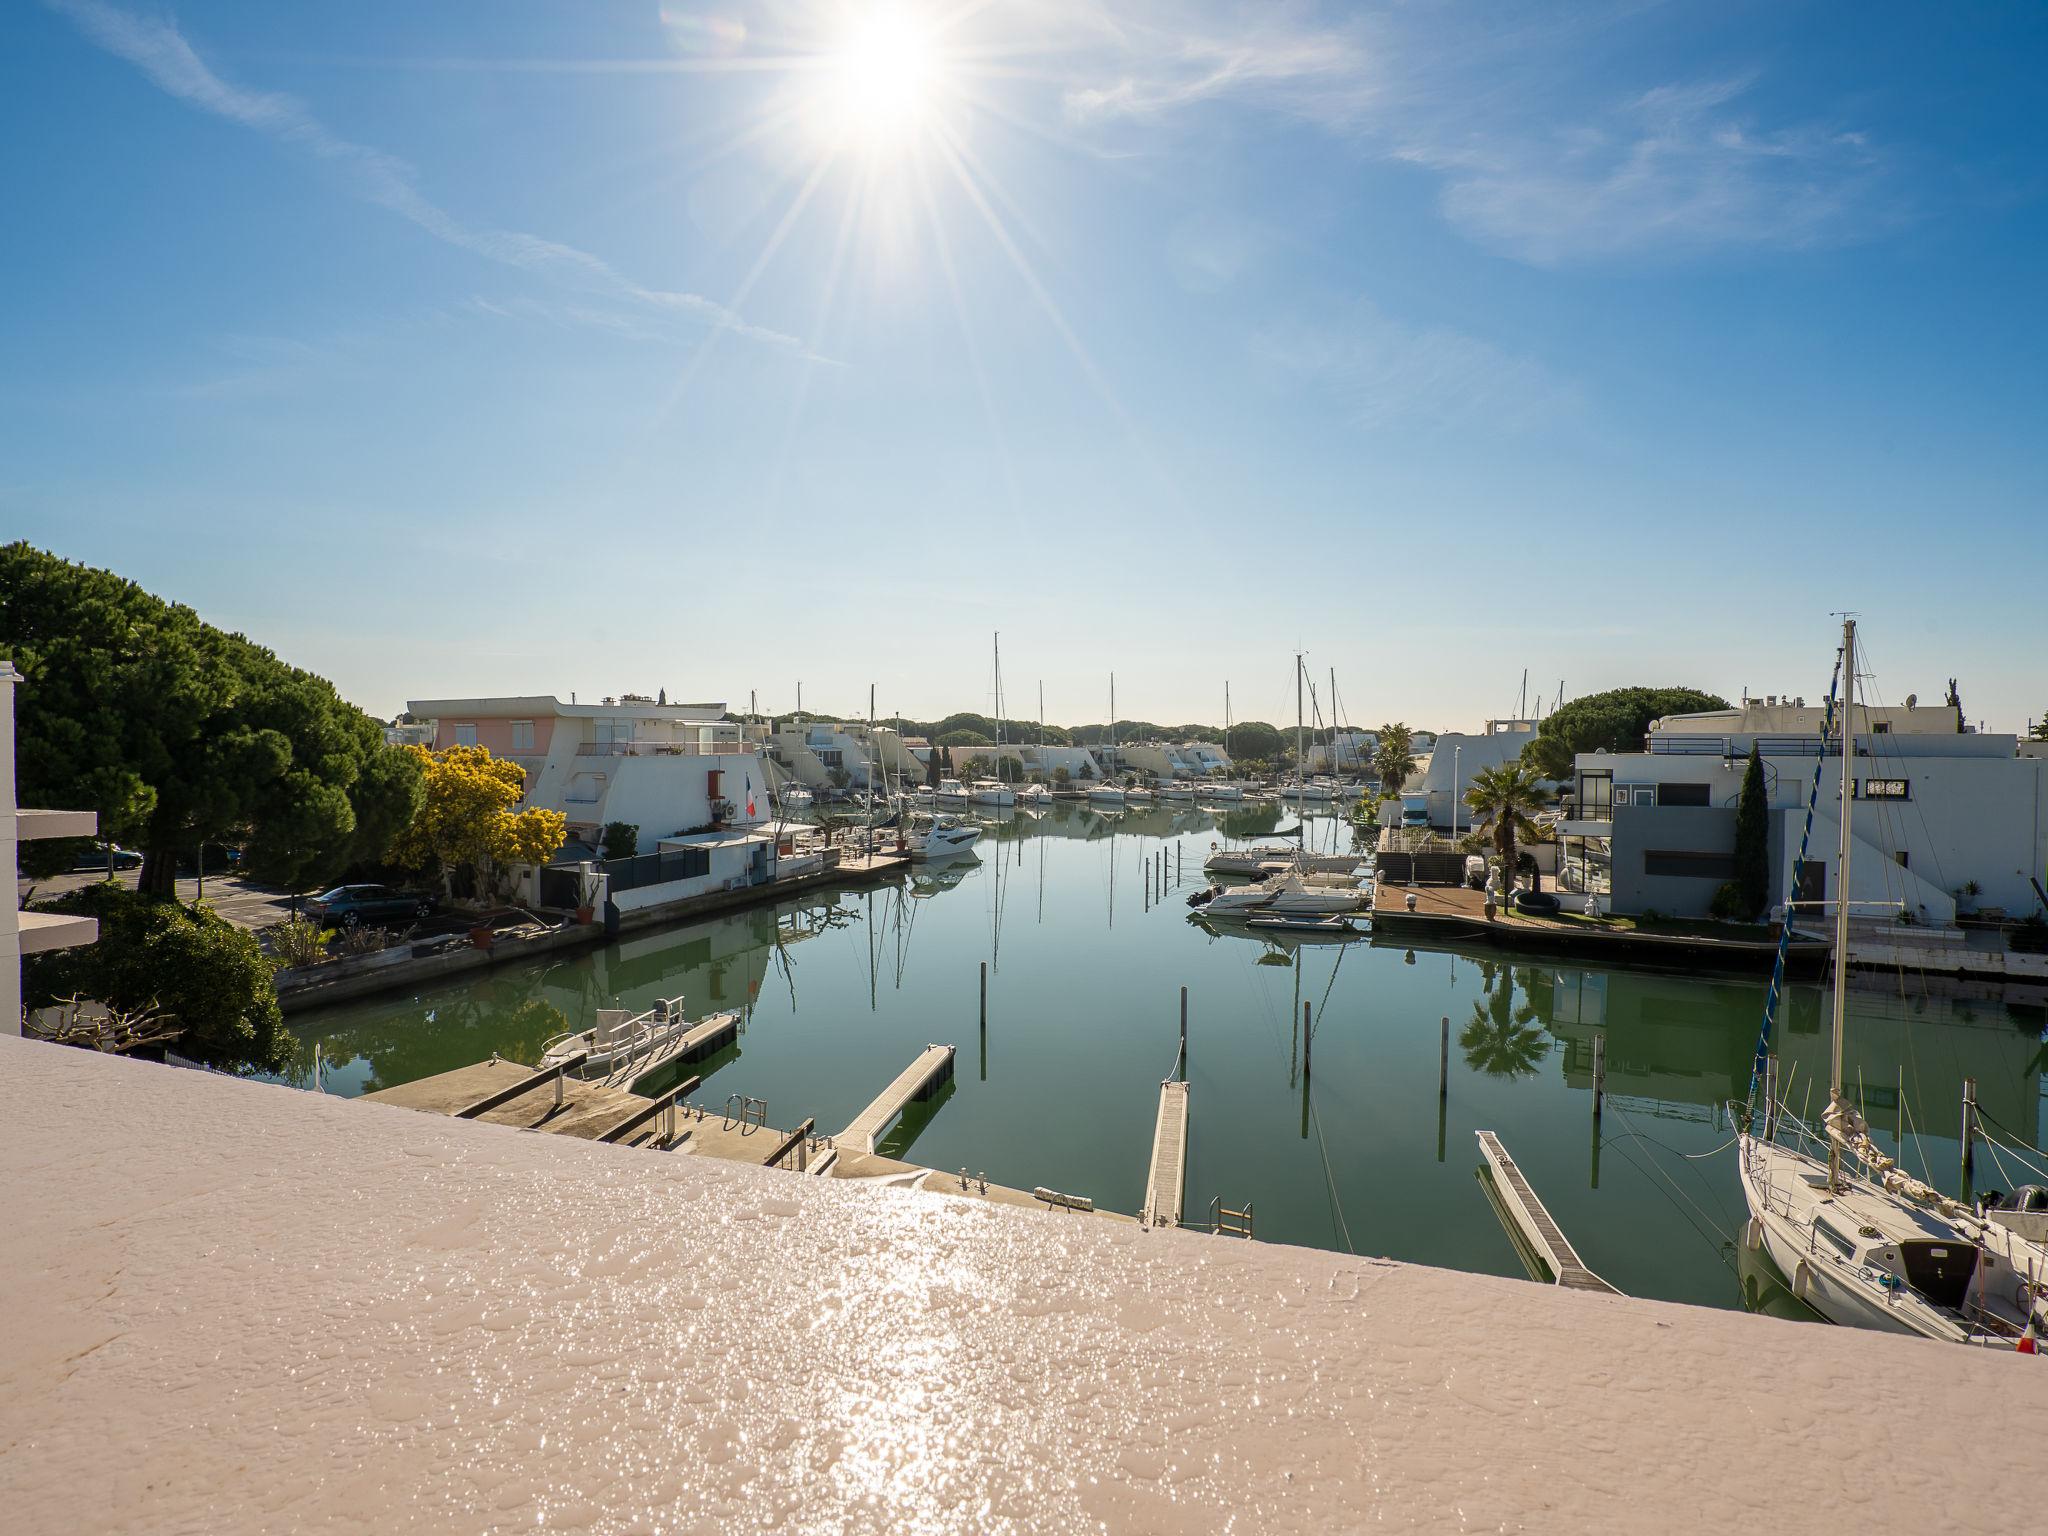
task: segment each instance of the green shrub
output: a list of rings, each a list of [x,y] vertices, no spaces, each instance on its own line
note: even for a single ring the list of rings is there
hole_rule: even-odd
[[[1726,921],[1747,921],[1753,914],[1753,909],[1741,885],[1733,880],[1719,885],[1710,901],[1710,913],[1714,918]]]
[[[33,956],[24,967],[23,990],[28,1007],[43,1007],[74,996],[126,1010],[151,1009],[181,1026],[173,1049],[199,1062],[232,1070],[281,1072],[289,1064],[295,1044],[283,1024],[273,982],[273,966],[251,933],[235,928],[204,905],[189,906],[102,882],[37,905],[38,909],[95,917],[101,927],[95,944]]]

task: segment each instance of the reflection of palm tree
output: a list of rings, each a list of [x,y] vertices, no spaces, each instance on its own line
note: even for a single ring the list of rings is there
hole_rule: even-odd
[[[1472,1016],[1462,1029],[1458,1041],[1469,1066],[1488,1075],[1509,1078],[1535,1075],[1550,1046],[1545,1032],[1537,1026],[1538,1012],[1527,1000],[1517,1005],[1513,974],[1506,968],[1482,962],[1486,998],[1474,1002]]]

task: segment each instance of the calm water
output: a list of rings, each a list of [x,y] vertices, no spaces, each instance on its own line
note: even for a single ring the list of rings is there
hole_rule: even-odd
[[[947,1171],[964,1166],[1013,1187],[1054,1186],[1128,1213],[1142,1202],[1158,1082],[1175,1062],[1179,986],[1191,992],[1189,1220],[1205,1219],[1210,1200],[1254,1205],[1258,1237],[1502,1274],[1523,1273],[1477,1178],[1476,1128],[1497,1130],[1587,1261],[1625,1292],[1714,1305],[1741,1304],[1729,1237],[1744,1217],[1732,1156],[1722,1102],[1743,1095],[1764,983],[1369,942],[1288,944],[1196,927],[1183,901],[1211,844],[1272,830],[1278,813],[1254,809],[1227,818],[1166,807],[1114,818],[1067,803],[991,826],[974,856],[893,887],[805,897],[410,996],[370,1000],[294,1019],[308,1074],[315,1040],[325,1049],[329,1091],[358,1094],[502,1054],[531,1063],[548,1035],[589,1023],[597,1009],[684,995],[692,1012],[746,1006],[740,1044],[706,1066],[697,1099],[717,1106],[733,1091],[767,1099],[771,1124],[843,1126],[929,1041],[960,1048],[955,1086],[883,1149]],[[1974,1076],[1985,1112],[2040,1145],[2044,1017],[2041,1008],[1943,998],[1914,978],[1854,994],[1846,1073],[1885,1143],[1896,1121],[1901,1073],[1913,1126],[1907,1161],[1950,1189],[1957,1183],[1961,1079]],[[1794,1103],[1827,1073],[1822,993],[1795,988],[1781,1037]],[[1607,1108],[1599,1141],[1590,1115],[1593,1038],[1607,1032]],[[1180,888],[1147,905],[1144,869],[1161,852],[1184,861]],[[1438,1112],[1439,1019],[1451,1019],[1449,1100]],[[1310,846],[1349,848],[1349,829],[1311,819]],[[976,1028],[978,965],[989,961],[989,1025]],[[1302,1073],[1302,1002],[1314,1016],[1311,1075]]]

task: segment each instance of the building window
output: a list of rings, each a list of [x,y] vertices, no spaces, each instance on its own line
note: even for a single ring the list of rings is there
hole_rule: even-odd
[[[473,747],[477,745],[477,726],[473,723],[458,723],[453,726],[453,740],[455,745],[460,746]]]
[[[1897,864],[1901,867],[1907,867],[1909,863],[1909,855],[1907,850],[1902,849],[1894,851],[1894,857]]]
[[[1693,851],[1645,851],[1644,856],[1644,872],[1646,876],[1709,879],[1717,881],[1733,880],[1735,873],[1733,855]]]
[[[1710,785],[1705,783],[1685,783],[1672,782],[1658,784],[1656,802],[1660,806],[1707,806],[1711,804]]]
[[[1858,798],[1869,800],[1910,800],[1910,780],[1899,778],[1869,778],[1858,781],[1856,788]]]
[[[515,720],[510,722],[511,740],[511,751],[532,751],[535,743],[534,722],[530,720]]]

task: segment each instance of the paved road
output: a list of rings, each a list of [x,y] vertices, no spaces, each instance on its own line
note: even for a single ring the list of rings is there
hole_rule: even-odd
[[[208,875],[203,885],[206,902],[223,918],[240,929],[259,930],[285,920],[290,914],[291,894],[231,875]],[[37,899],[46,899],[93,883],[106,877],[102,874],[75,872],[39,882],[19,881],[18,896],[26,899],[32,886]],[[199,893],[198,882],[189,878],[176,881],[177,894],[181,900],[192,901]],[[125,886],[133,889],[138,878],[136,869],[118,871],[114,877]]]

